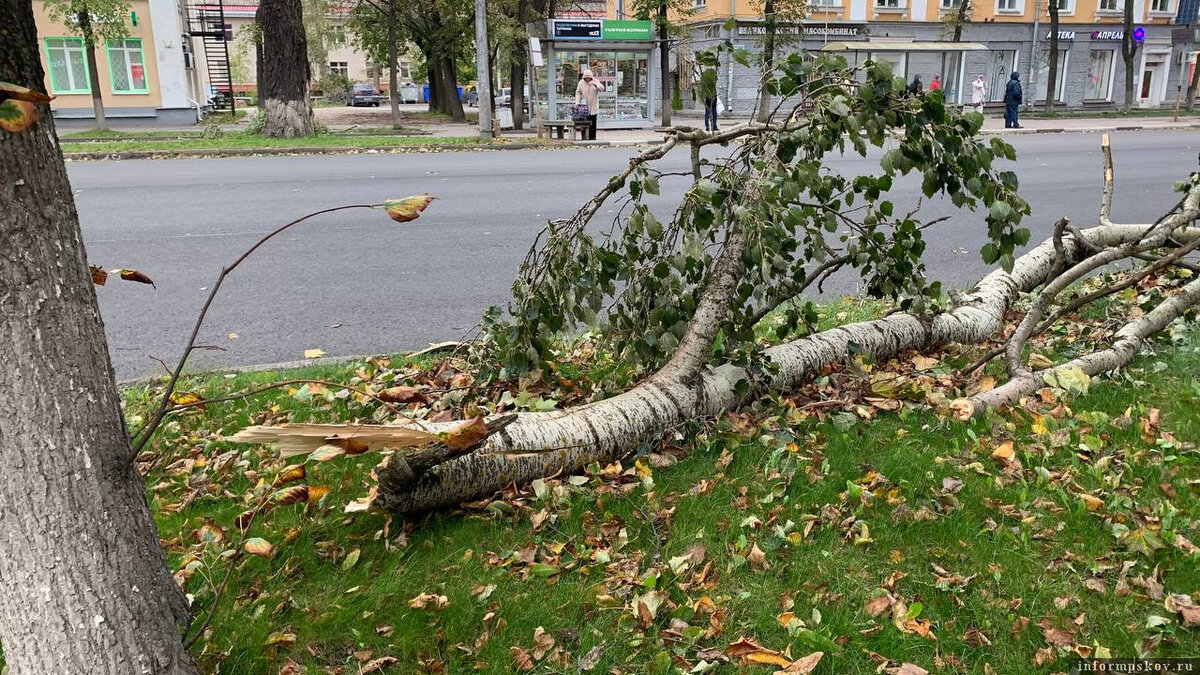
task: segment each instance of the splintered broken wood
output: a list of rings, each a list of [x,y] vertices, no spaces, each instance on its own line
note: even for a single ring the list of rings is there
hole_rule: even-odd
[[[360,443],[372,449],[418,447],[441,441],[437,434],[408,427],[377,425],[287,423],[275,426],[253,426],[242,430],[227,440],[236,442],[247,443],[276,444],[281,458],[312,453],[323,445],[331,444],[339,445],[343,442]]]

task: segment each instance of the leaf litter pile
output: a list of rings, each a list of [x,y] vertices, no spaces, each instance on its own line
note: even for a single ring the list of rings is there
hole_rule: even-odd
[[[464,357],[381,358],[292,372],[197,376],[172,401],[180,408],[138,458],[171,563],[196,612],[193,650],[208,671],[221,673],[522,672],[647,673],[1065,673],[1068,659],[1095,657],[1194,657],[1200,641],[1200,455],[1200,334],[1190,316],[1170,328],[1134,365],[1110,378],[1060,377],[1015,409],[970,422],[962,397],[996,385],[999,362],[966,377],[960,370],[994,345],[957,347],[877,363],[861,358],[828,369],[803,388],[713,420],[695,421],[609,465],[539,480],[447,513],[406,521],[369,510],[374,467],[393,452],[349,443],[287,458],[273,448],[230,443],[227,437],[250,425],[473,420],[500,412],[554,410],[609,396],[636,381],[642,373],[609,358],[586,336],[562,346],[560,359],[534,378],[480,383]],[[1030,344],[1032,350],[1055,358],[1083,351],[1117,329],[1102,309],[1065,323]],[[822,320],[832,325],[883,311],[848,298],[821,307]],[[144,421],[158,384],[125,392],[131,428]],[[1151,280],[1110,301],[1126,316],[1158,291]],[[236,395],[288,378],[304,381],[244,398]]]

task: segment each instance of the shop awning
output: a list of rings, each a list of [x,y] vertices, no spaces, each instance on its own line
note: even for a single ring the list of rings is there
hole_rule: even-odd
[[[852,42],[831,42],[821,47],[821,51],[841,52],[845,51],[858,52],[953,52],[984,51],[988,49],[984,44],[965,42],[915,42],[893,41],[856,41]]]

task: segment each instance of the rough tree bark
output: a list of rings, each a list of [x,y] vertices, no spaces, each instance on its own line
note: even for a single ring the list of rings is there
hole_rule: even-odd
[[[528,62],[528,46],[524,40],[519,40],[512,46],[512,54],[510,76],[513,123],[515,130],[523,129],[527,105],[524,92]],[[529,4],[530,0],[518,0],[516,17],[519,26],[524,27],[528,19]]]
[[[1134,83],[1135,79],[1134,64],[1134,58],[1138,49],[1138,45],[1133,39],[1133,19],[1134,3],[1127,0],[1124,4],[1122,42],[1121,40],[1121,52],[1125,69],[1124,90],[1124,107],[1126,111],[1132,109],[1134,102]]]
[[[189,618],[185,598],[170,576],[125,427],[72,195],[48,106],[42,106],[40,123],[19,135],[0,131],[0,199],[5,215],[0,221],[0,358],[0,475],[0,633],[8,668],[15,675],[64,674],[198,673],[179,637]],[[0,80],[42,88],[43,76],[31,3],[0,2]]]
[[[289,138],[315,135],[315,122],[309,98],[309,80],[310,76],[301,0],[262,0],[257,11],[256,19],[263,33],[263,66],[265,85],[260,94],[260,105],[266,114],[262,133],[267,136]]]
[[[83,37],[86,50],[87,68],[95,121],[95,129],[101,131],[108,130],[105,111],[99,77],[95,40],[91,26],[91,18],[87,11],[80,11],[77,16],[80,33]]]

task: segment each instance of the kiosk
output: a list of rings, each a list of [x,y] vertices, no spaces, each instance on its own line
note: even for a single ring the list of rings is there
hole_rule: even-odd
[[[545,120],[570,120],[577,85],[584,70],[592,70],[596,78],[606,86],[600,94],[597,126],[602,129],[647,128],[655,125],[657,89],[656,75],[658,67],[654,50],[653,27],[650,21],[587,19],[552,19],[547,21],[545,36],[538,41],[543,51],[543,67],[534,68],[534,117]]]

